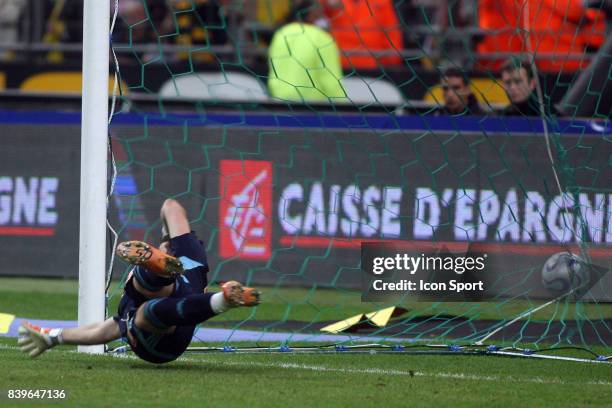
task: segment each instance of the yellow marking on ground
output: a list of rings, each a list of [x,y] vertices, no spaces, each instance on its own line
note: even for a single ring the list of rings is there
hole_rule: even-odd
[[[367,318],[378,327],[385,327],[391,318],[394,311],[396,307],[389,307],[384,309],[369,313],[364,316]]]
[[[355,316],[346,319],[321,328],[320,331],[331,333],[339,333],[353,326],[361,321],[363,317],[363,313]]]
[[[12,323],[15,318],[15,316],[10,314],[0,313],[0,334],[4,334],[8,333],[9,330]]]

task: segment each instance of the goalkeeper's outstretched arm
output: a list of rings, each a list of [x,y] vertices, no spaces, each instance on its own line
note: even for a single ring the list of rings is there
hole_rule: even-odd
[[[119,326],[111,317],[105,321],[77,328],[65,329],[55,329],[43,328],[24,322],[19,329],[19,338],[18,343],[21,349],[32,357],[36,357],[45,351],[59,344],[84,345],[91,345],[104,344],[121,337]]]

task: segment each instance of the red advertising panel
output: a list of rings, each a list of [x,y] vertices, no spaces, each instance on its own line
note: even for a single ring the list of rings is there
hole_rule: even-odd
[[[220,257],[225,258],[236,257],[254,260],[267,260],[271,252],[271,241],[272,225],[271,221],[272,201],[272,163],[267,161],[220,160],[220,191],[221,199],[219,213],[220,239]]]

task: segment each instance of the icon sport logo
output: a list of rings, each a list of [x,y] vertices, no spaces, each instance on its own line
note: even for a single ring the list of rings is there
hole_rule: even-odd
[[[220,257],[225,258],[236,257],[254,260],[266,260],[270,257],[271,249],[271,242],[272,184],[272,163],[267,161],[222,160],[220,164],[220,194],[221,198],[219,218],[220,228]]]

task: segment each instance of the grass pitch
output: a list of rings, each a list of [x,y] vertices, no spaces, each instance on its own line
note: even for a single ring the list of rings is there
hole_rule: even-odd
[[[612,396],[612,365],[478,356],[443,356],[396,354],[289,354],[187,353],[181,360],[157,367],[129,355],[123,357],[83,355],[66,346],[54,349],[34,361],[17,351],[15,339],[0,338],[0,358],[2,370],[0,377],[0,406],[126,406],[319,407],[466,406],[608,406]],[[74,281],[0,279],[0,312],[16,314],[20,317],[48,319],[76,319],[76,287]],[[6,396],[8,389],[42,389],[65,389],[68,398],[61,401],[9,401]],[[285,310],[287,305],[273,297],[262,312],[272,317]],[[312,306],[305,306],[291,318],[310,318]],[[332,306],[336,300],[319,293],[316,307],[327,301]],[[290,293],[294,300],[308,298],[307,291]],[[275,297],[287,296],[279,291]],[[354,308],[363,307],[355,301]]]
[[[36,360],[30,360],[11,346],[0,346],[3,374],[0,378],[0,389],[64,389],[68,399],[54,402],[59,406],[186,406],[253,407],[339,407],[480,406],[486,403],[493,406],[606,406],[612,396],[611,369],[608,365],[482,357],[453,356],[341,355],[233,354],[190,354],[178,361],[163,366],[155,366],[130,357],[88,356],[64,349],[52,350]],[[13,406],[25,406],[20,401]],[[6,397],[0,404],[9,403]]]
[[[357,291],[326,289],[311,290],[302,288],[278,288],[268,287],[262,289],[262,304],[255,309],[245,308],[232,310],[216,318],[217,321],[237,321],[246,319],[279,321],[288,320],[308,322],[327,321],[336,321],[349,316],[382,308],[392,305],[381,303],[361,303],[361,293]],[[17,278],[0,278],[0,313],[10,313],[22,317],[42,319],[77,320],[78,287],[76,280]],[[399,305],[411,311],[412,315],[425,314],[448,314],[481,319],[510,319],[539,304],[518,299],[499,302],[462,303],[404,302]],[[587,318],[594,320],[612,318],[612,304],[596,304],[582,303],[578,305],[567,303],[560,303],[558,307],[543,309],[529,316],[530,321],[544,321],[574,318],[578,313],[581,319]],[[114,313],[121,294],[114,283],[111,288],[112,296],[109,303],[109,310]],[[213,287],[213,291],[219,290]]]

